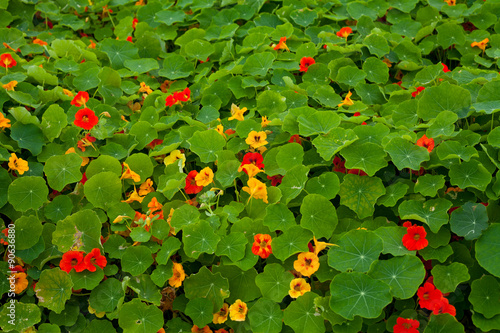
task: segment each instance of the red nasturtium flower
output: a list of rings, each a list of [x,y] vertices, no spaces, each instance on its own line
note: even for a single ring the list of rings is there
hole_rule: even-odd
[[[300,61],[299,67],[301,72],[307,72],[308,68],[312,65],[315,64],[315,60],[311,57],[303,57]]]
[[[77,126],[82,128],[86,130],[90,130],[98,123],[99,119],[95,114],[93,110],[87,108],[83,108],[78,111],[75,115],[75,119],[74,124]]]
[[[346,172],[345,163],[339,156],[335,156],[335,158],[333,159],[333,163],[334,165],[333,171],[337,172],[344,173]]]
[[[303,252],[298,255],[298,259],[294,261],[294,269],[298,272],[305,276],[310,276],[318,270],[320,265],[319,259],[315,253],[309,252]]]
[[[425,90],[425,87],[421,86],[420,86],[415,89],[417,90],[411,93],[412,97],[414,97],[414,98],[418,95],[419,95],[421,91]]]
[[[174,92],[173,97],[178,101],[185,102],[189,100],[191,92],[189,88],[186,87],[183,91]]]
[[[286,41],[287,37],[281,37],[278,43],[274,48],[274,50],[285,49],[288,51],[289,51],[289,49],[286,44]]]
[[[95,265],[99,266],[102,270],[107,264],[107,261],[105,256],[103,256],[98,248],[94,248],[92,251],[85,256],[84,261],[86,268],[87,269],[91,272],[95,272],[97,270],[96,269]]]
[[[291,136],[288,142],[291,143],[295,142],[301,145],[302,145],[302,141],[299,135],[297,134]]]
[[[88,102],[89,98],[89,94],[88,93],[83,91],[79,91],[75,97],[73,99],[70,104],[75,106],[78,107],[85,106],[86,102]]]
[[[83,251],[69,251],[65,253],[64,253],[59,265],[61,269],[62,270],[68,273],[74,268],[76,272],[81,272],[87,268],[84,261]]]
[[[450,305],[448,299],[444,297],[442,297],[439,301],[434,303],[432,311],[433,311],[433,314],[438,314],[447,313],[453,316],[457,315],[456,314],[456,308],[452,305]]]
[[[5,53],[1,55],[0,56],[0,66],[6,68],[10,68],[17,65],[17,63],[9,53]]]
[[[417,328],[418,328],[420,324],[417,320],[407,319],[400,317],[397,318],[397,323],[393,328],[394,333],[419,333]]]
[[[429,151],[427,152],[432,152],[433,148],[434,150],[435,143],[433,138],[428,138],[425,134],[419,139],[418,139],[416,143],[417,145],[418,146],[426,148]]]
[[[136,29],[136,26],[138,22],[138,19],[136,18],[134,18],[132,22],[132,25],[133,29]]]
[[[254,235],[254,242],[252,246],[252,253],[259,256],[263,259],[266,259],[272,253],[271,242],[272,244],[272,239],[270,235],[266,234],[256,234],[258,235]]]
[[[203,186],[198,186],[196,183],[196,179],[195,179],[198,173],[196,170],[191,170],[188,174],[186,178],[185,192],[188,194],[196,194],[200,192],[203,188]]]
[[[349,27],[342,27],[336,34],[337,36],[342,38],[346,38],[352,33],[352,29]]]
[[[442,292],[438,289],[436,289],[434,285],[430,282],[426,282],[423,286],[418,289],[417,294],[419,301],[419,307],[431,310],[434,308],[434,303],[439,302],[441,298],[443,298]]]
[[[248,174],[247,170],[246,170],[242,167],[247,164],[252,164],[256,166],[256,167],[260,169],[264,168],[263,159],[262,155],[259,153],[248,153],[243,157],[243,161],[238,169],[238,173],[239,172],[243,171]]]
[[[267,176],[267,179],[270,180],[271,180],[271,186],[276,186],[280,184],[281,184],[282,180],[284,176],[282,175],[276,175],[272,176]]]
[[[409,251],[420,250],[424,249],[428,244],[428,240],[424,238],[426,237],[426,232],[423,226],[413,225],[408,221],[402,225],[407,228],[407,234],[404,235],[402,240],[403,244]]]
[[[443,63],[441,63],[443,67],[443,72],[445,73],[450,72],[450,71],[447,65]]]
[[[166,106],[171,107],[176,103],[176,100],[173,95],[169,95],[168,97],[167,95],[166,102]]]
[[[347,174],[354,174],[360,176],[367,176],[367,173],[360,169],[349,169],[348,171],[347,169]]]

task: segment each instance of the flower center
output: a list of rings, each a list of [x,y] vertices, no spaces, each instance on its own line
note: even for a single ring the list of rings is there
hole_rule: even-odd
[[[260,140],[260,136],[255,136],[254,138],[255,142],[259,142]]]
[[[76,266],[78,264],[78,260],[74,259],[71,260],[71,265],[74,266]]]
[[[420,234],[415,234],[413,238],[415,239],[413,240],[419,240],[420,238]]]
[[[88,123],[89,122],[89,118],[87,116],[83,116],[82,118],[82,122]]]
[[[405,322],[402,326],[406,329],[410,329],[411,327],[411,323]]]
[[[295,285],[294,288],[295,291],[300,291],[301,289],[301,284],[299,283]]]
[[[307,267],[308,265],[308,267],[311,266],[312,260],[310,259],[305,259],[305,263]]]
[[[265,248],[267,246],[267,242],[265,241],[261,241],[259,245],[260,245],[261,248]]]

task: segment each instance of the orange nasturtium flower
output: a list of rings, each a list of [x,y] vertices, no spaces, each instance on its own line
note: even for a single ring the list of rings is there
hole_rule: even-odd
[[[236,105],[233,103],[231,106],[231,114],[232,116],[228,118],[229,121],[235,119],[239,120],[237,121],[242,121],[244,120],[244,116],[243,115],[247,110],[246,106],[241,109]]]
[[[419,146],[426,148],[429,151],[427,152],[432,152],[432,149],[433,151],[435,145],[434,140],[433,138],[429,138],[424,134],[421,138],[417,140],[416,144]]]
[[[182,160],[182,166],[184,169],[186,159],[184,154],[179,150],[173,150],[170,154],[170,155],[164,158],[164,164],[167,166],[171,164],[176,163],[177,160]]]
[[[63,88],[63,92],[66,96],[71,97],[73,97],[74,96],[72,92],[70,90],[64,89]]]
[[[215,130],[221,135],[225,138],[226,138],[226,135],[224,133],[224,128],[222,124],[220,124],[216,126]]]
[[[14,292],[17,294],[19,294],[26,289],[28,285],[28,281],[26,277],[27,277],[26,273],[22,272],[18,272],[20,273],[16,273],[12,274],[12,278],[13,276],[15,280],[15,283],[14,281],[15,287]]]
[[[213,323],[216,324],[222,324],[227,321],[227,320],[229,313],[229,305],[226,303],[224,303],[222,308],[217,313],[213,314]]]
[[[211,171],[210,167],[206,167],[200,171],[195,177],[196,185],[199,186],[206,186],[212,183],[214,175],[212,169]]]
[[[261,128],[263,128],[267,127],[270,122],[267,118],[267,116],[263,116],[261,119]]]
[[[264,203],[268,203],[267,189],[266,185],[255,178],[250,178],[247,183],[248,186],[243,187],[242,190],[250,194],[249,200],[252,198],[258,199],[262,199]]]
[[[88,93],[83,91],[79,91],[75,97],[73,99],[70,104],[75,106],[78,107],[85,106],[86,102],[88,102],[89,98],[89,94]]]
[[[96,47],[96,43],[92,40],[90,40],[90,44],[86,47],[88,48],[95,49]]]
[[[9,68],[13,67],[17,65],[17,63],[9,53],[5,53],[1,55],[0,56],[0,66],[6,68],[6,69]]]
[[[191,333],[213,333],[213,332],[208,325],[206,325],[202,328],[200,328],[196,325],[193,325],[192,329],[191,327]]]
[[[122,200],[122,202],[131,203],[135,201],[137,201],[140,203],[142,203],[144,196],[140,196],[137,192],[135,188],[133,192],[130,192],[130,194],[127,200]]]
[[[486,45],[489,41],[489,39],[487,38],[479,42],[475,42],[471,43],[471,47],[476,47],[476,46],[480,48],[484,53],[486,46]]]
[[[352,29],[349,27],[342,27],[336,34],[337,36],[342,38],[346,38],[352,33]]]
[[[255,149],[265,145],[269,143],[266,141],[267,135],[264,131],[257,132],[255,131],[251,131],[248,135],[247,139],[245,141],[250,147]]]
[[[8,91],[14,91],[14,89],[17,85],[18,82],[14,80],[6,84],[2,85],[3,89],[4,88]]]
[[[123,165],[125,168],[122,175],[120,179],[131,179],[135,182],[140,182],[140,175],[131,170],[128,164],[124,162]]]
[[[33,39],[33,44],[39,44],[37,45],[43,46],[48,45],[48,43],[44,41],[37,38],[34,41]]]
[[[260,168],[253,164],[245,164],[239,168],[241,168],[241,170],[243,170],[248,174],[249,178],[251,178],[258,174],[260,172],[264,172]]]
[[[170,286],[175,287],[177,288],[181,286],[186,276],[183,268],[181,264],[173,262],[173,275],[168,281]]]
[[[138,192],[140,196],[143,196],[147,195],[147,194],[155,191],[153,187],[153,182],[152,180],[148,178],[145,182],[140,185],[139,192]]]
[[[82,128],[86,130],[90,130],[99,122],[99,118],[96,116],[94,111],[88,108],[83,108],[78,111],[75,115],[74,125],[75,125]]]
[[[2,112],[0,112],[0,129],[6,128],[10,128],[11,127],[10,120],[4,116]]]
[[[15,153],[11,153],[11,157],[9,159],[8,165],[11,170],[15,170],[16,171],[21,175],[25,172],[29,170],[28,163],[27,161],[17,157]]]
[[[237,299],[229,308],[229,312],[231,320],[236,321],[245,321],[246,315],[248,311],[248,308],[246,304],[239,299]]]
[[[269,256],[272,252],[271,243],[272,243],[272,239],[270,235],[266,234],[258,234],[254,235],[254,242],[252,246],[252,253],[259,256],[263,259],[265,259],[269,257]]]
[[[309,252],[303,252],[298,255],[298,259],[294,261],[294,269],[298,272],[305,276],[310,276],[318,270],[320,265],[319,263],[319,259],[315,253]]]
[[[444,0],[444,2],[445,2],[450,6],[455,6],[456,4],[456,0]]]
[[[145,82],[141,82],[140,85],[139,93],[140,92],[144,92],[148,94],[151,94],[153,92],[148,85],[145,84]]]
[[[314,254],[318,255],[319,253],[320,252],[328,246],[337,246],[339,245],[318,241],[315,237],[313,238],[314,244]]]
[[[286,41],[287,37],[281,37],[278,43],[274,48],[274,50],[284,49],[288,51],[290,51],[286,44]]]
[[[297,279],[293,279],[290,283],[290,287],[289,294],[292,298],[298,298],[298,297],[303,295],[307,292],[311,291],[311,285],[307,283],[305,279],[301,278],[295,278]]]
[[[338,107],[342,107],[340,106],[345,105],[349,106],[354,104],[350,97],[352,96],[352,93],[349,91],[346,96],[344,100],[343,99],[342,103],[338,104]]]

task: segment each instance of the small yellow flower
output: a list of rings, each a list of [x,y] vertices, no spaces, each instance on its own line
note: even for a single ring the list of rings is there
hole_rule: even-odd
[[[456,4],[456,0],[444,0],[444,3],[445,1],[448,5],[449,6],[455,6]]]
[[[17,157],[15,153],[11,153],[11,157],[9,159],[8,165],[11,170],[15,170],[16,171],[21,175],[25,172],[29,170],[28,163],[27,161]]]
[[[250,147],[255,149],[265,145],[269,143],[266,141],[267,135],[264,131],[257,132],[255,131],[251,131],[248,135],[247,139],[245,141]]]
[[[258,168],[255,164],[251,163],[250,164],[246,164],[242,166],[241,165],[241,170],[246,170],[247,174],[248,174],[249,178],[252,178],[260,172],[264,172],[262,170]]]
[[[226,303],[224,303],[222,308],[217,313],[213,314],[213,323],[216,324],[222,324],[227,321],[228,316],[229,312],[229,305]]]
[[[123,164],[125,168],[122,175],[120,179],[131,179],[135,182],[141,182],[140,175],[139,175],[130,169],[129,165],[128,164],[124,162]]]
[[[352,100],[350,98],[352,95],[353,94],[349,91],[342,103],[338,104],[338,108],[339,107],[343,105],[345,105],[349,106],[354,104]]]
[[[5,117],[1,111],[0,114],[0,129],[6,128],[10,128],[11,127],[10,120],[6,118]]]
[[[15,279],[15,287],[14,292],[17,294],[19,294],[24,291],[27,287],[29,283],[28,282],[26,273],[21,272],[19,273],[14,273],[13,275]]]
[[[224,133],[224,128],[222,124],[219,124],[218,126],[217,124],[216,131],[220,134],[225,138],[226,138],[226,135]]]
[[[319,263],[319,259],[315,253],[309,252],[303,252],[298,255],[298,259],[294,261],[294,269],[298,272],[305,276],[310,276],[318,270],[320,265]]]
[[[479,42],[475,42],[471,43],[471,47],[476,47],[476,46],[482,50],[484,52],[488,42],[489,42],[489,39],[487,38]]]
[[[266,185],[255,178],[250,178],[247,183],[248,186],[243,187],[242,190],[250,194],[250,196],[249,200],[252,198],[258,199],[262,199],[264,203],[268,203],[267,190],[267,189]]]
[[[261,128],[263,128],[267,127],[270,122],[267,118],[267,116],[263,116],[261,119]]]
[[[63,92],[66,96],[71,97],[75,96],[74,95],[70,90],[64,89],[63,88]]]
[[[314,244],[314,254],[318,255],[319,251],[320,252],[328,246],[337,246],[339,245],[318,241],[315,237],[313,238]]]
[[[140,92],[144,92],[148,94],[151,94],[153,92],[150,88],[150,87],[145,84],[145,82],[141,82],[140,85],[139,93]]]
[[[229,308],[229,312],[231,320],[236,321],[245,321],[247,312],[248,312],[248,308],[246,304],[239,299],[237,299]]]
[[[214,175],[212,170],[208,167],[206,167],[200,171],[195,177],[196,185],[199,186],[206,186],[212,183]]]
[[[140,185],[139,192],[138,192],[140,196],[143,196],[147,195],[147,194],[155,191],[153,187],[153,182],[152,180],[148,178],[145,182]]]
[[[170,154],[170,155],[164,158],[164,164],[167,166],[174,163],[178,160],[181,159],[182,161],[182,166],[184,169],[186,159],[184,154],[179,150],[173,150]]]
[[[2,85],[2,87],[6,89],[8,91],[14,91],[14,88],[17,86],[18,82],[14,80],[6,84]]]
[[[173,275],[168,281],[170,286],[175,287],[177,288],[181,286],[185,278],[185,273],[181,264],[173,262]]]
[[[243,115],[247,110],[247,108],[245,107],[241,109],[236,105],[233,103],[231,107],[231,112],[232,116],[229,118],[228,119],[229,121],[235,119],[239,120],[237,121],[242,121],[244,120],[244,116]]]
[[[303,295],[307,292],[311,291],[311,285],[307,283],[305,279],[301,278],[296,278],[291,281],[290,286],[289,295],[293,298],[298,298],[298,297]]]

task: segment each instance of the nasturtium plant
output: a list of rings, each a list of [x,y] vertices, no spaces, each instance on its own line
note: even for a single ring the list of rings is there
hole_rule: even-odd
[[[0,330],[7,332],[265,332],[463,332],[500,330],[499,285],[500,107],[499,1],[468,0],[288,1],[183,0],[179,1],[8,1],[0,1],[0,106],[0,298]]]

